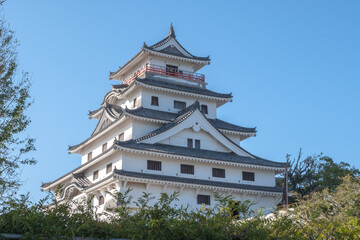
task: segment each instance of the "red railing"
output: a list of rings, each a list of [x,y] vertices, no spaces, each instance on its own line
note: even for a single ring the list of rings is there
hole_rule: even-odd
[[[186,71],[178,70],[168,69],[165,67],[154,65],[147,64],[141,68],[128,79],[124,82],[127,83],[127,84],[131,82],[138,76],[139,76],[145,72],[148,72],[166,76],[169,76],[183,79],[196,82],[205,83],[205,75]]]

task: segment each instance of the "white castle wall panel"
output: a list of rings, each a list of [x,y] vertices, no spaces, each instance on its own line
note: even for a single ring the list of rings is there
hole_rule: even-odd
[[[186,106],[190,106],[192,104],[197,100],[199,100],[200,104],[204,104],[208,106],[208,114],[206,114],[206,117],[214,119],[216,118],[216,112],[217,108],[216,106],[216,102],[211,100],[199,99],[195,97],[181,95],[179,94],[168,93],[156,90],[149,89],[143,88],[142,93],[142,105],[143,107],[152,109],[157,110],[170,112],[177,113],[179,112],[179,109],[174,109],[174,100],[186,102]],[[159,106],[152,106],[151,103],[151,97],[156,95],[159,99]]]
[[[155,174],[174,176],[216,181],[239,183],[253,185],[268,186],[272,187],[275,186],[275,172],[270,170],[261,170],[257,169],[233,166],[230,166],[222,164],[216,164],[202,163],[189,160],[181,160],[177,159],[160,157],[156,156],[149,156],[141,154],[127,153],[124,152],[122,159],[122,166],[124,170]],[[162,171],[147,170],[147,160],[154,160],[162,162]],[[187,164],[194,165],[194,175],[188,174],[184,174],[180,173],[180,164]],[[212,177],[212,168],[221,168],[225,169],[225,173],[226,177],[222,178]],[[255,173],[255,182],[242,180],[242,171],[247,171]]]

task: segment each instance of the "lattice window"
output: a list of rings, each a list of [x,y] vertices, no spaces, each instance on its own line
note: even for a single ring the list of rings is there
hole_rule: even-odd
[[[111,163],[107,165],[106,168],[106,173],[108,173],[112,172],[112,163]]]
[[[209,205],[211,204],[210,199],[210,195],[200,195],[200,193],[197,197],[197,204],[202,204]]]
[[[148,170],[152,170],[161,171],[161,161],[157,161],[149,160],[147,162],[147,168]]]
[[[177,109],[178,109],[182,110],[186,108],[186,102],[178,101],[174,100],[174,108]]]
[[[159,98],[156,96],[152,96],[151,99],[151,105],[154,106],[159,106]]]
[[[188,174],[194,174],[194,165],[181,164],[180,167],[181,173]]]
[[[243,180],[250,181],[255,181],[255,176],[254,172],[247,172],[243,171],[242,174]]]
[[[216,168],[212,168],[212,176],[215,177],[221,178],[225,178],[225,169]]]
[[[93,172],[93,180],[99,179],[98,178],[98,170],[97,170]]]

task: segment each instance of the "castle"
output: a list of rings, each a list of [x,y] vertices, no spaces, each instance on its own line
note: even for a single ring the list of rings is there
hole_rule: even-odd
[[[215,192],[233,196],[237,201],[250,200],[256,203],[254,207],[272,209],[280,202],[283,190],[275,185],[275,175],[284,172],[286,164],[268,160],[255,156],[241,147],[241,142],[256,135],[256,129],[235,125],[219,119],[216,110],[223,105],[232,101],[232,95],[209,90],[203,74],[197,72],[210,63],[210,58],[194,56],[178,42],[173,27],[170,26],[169,34],[156,44],[149,46],[145,44],[137,54],[115,72],[110,73],[110,79],[117,80],[122,83],[113,86],[105,96],[100,108],[89,113],[90,119],[97,119],[98,123],[91,136],[79,144],[69,147],[69,153],[81,154],[81,165],[58,179],[42,185],[43,191],[54,191],[60,186],[61,190],[55,199],[60,203],[69,199],[85,199],[93,195],[92,205],[101,211],[116,204],[110,192],[132,189],[131,194],[136,198],[141,196],[143,192],[152,193],[156,198],[162,193],[179,192],[179,204],[188,205],[190,209],[197,209],[204,204],[213,206]]]

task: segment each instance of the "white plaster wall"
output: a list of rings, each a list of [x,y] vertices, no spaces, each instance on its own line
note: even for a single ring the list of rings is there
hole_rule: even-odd
[[[216,118],[216,113],[217,109],[216,105],[216,101],[209,100],[205,99],[200,99],[193,97],[177,94],[168,93],[161,91],[150,89],[145,89],[145,87],[142,91],[142,105],[143,107],[162,111],[166,111],[176,113],[180,111],[179,109],[174,109],[174,100],[186,102],[186,106],[190,106],[192,104],[197,100],[199,100],[200,104],[204,104],[208,106],[208,114],[205,114],[206,117],[214,119]],[[159,106],[151,106],[151,97],[156,95],[159,99]]]
[[[275,172],[273,171],[241,167],[224,165],[225,164],[215,164],[203,163],[187,160],[182,160],[170,158],[157,157],[153,156],[140,155],[129,153],[124,152],[122,156],[122,169],[129,171],[133,171],[140,172],[156,174],[174,176],[185,177],[208,180],[238,183],[244,184],[266,186],[275,186]],[[162,171],[147,170],[147,160],[154,160],[162,162]],[[188,174],[180,174],[180,164],[187,164],[194,165],[194,175]],[[221,168],[225,169],[225,178],[220,178],[212,177],[212,167],[217,168]],[[242,180],[242,171],[247,171],[255,173],[255,181],[246,181]]]
[[[185,129],[178,133],[160,142],[160,143],[179,146],[186,147],[187,147],[187,139],[189,138],[193,139],[193,145],[196,139],[200,140],[200,148],[203,149],[215,151],[225,152],[229,152],[231,151],[227,148],[208,133],[203,130],[196,132],[191,128],[187,128],[189,129]]]
[[[124,140],[128,140],[132,138],[132,128],[133,130],[131,118],[129,119],[124,122],[115,128],[92,142],[83,148],[81,155],[82,155],[81,160],[82,165],[88,161],[88,153],[92,151],[92,158],[94,158],[100,154],[102,153],[102,145],[107,142],[107,147],[110,148],[113,144],[115,138],[118,139],[118,136],[122,133],[124,133]]]
[[[133,139],[136,139],[145,135],[161,127],[163,125],[160,123],[156,123],[148,121],[138,120],[133,120],[132,122],[133,126],[132,131],[132,135]]]
[[[133,74],[134,74],[144,66],[148,63],[150,63],[150,58],[148,57],[150,56],[146,57],[142,60],[139,62],[129,70],[127,72],[124,76],[124,79],[125,81],[129,78],[133,76]]]
[[[117,169],[121,169],[122,167],[122,157],[121,152],[118,151],[118,152],[106,158],[90,167],[86,169],[85,173],[85,177],[87,177],[89,181],[94,182],[97,182],[110,175],[113,172],[107,173],[106,172],[106,166],[110,163],[112,163],[112,167],[114,170],[115,166]],[[93,180],[93,172],[95,171],[98,170],[99,172],[98,179],[97,179],[94,181]]]
[[[138,88],[132,92],[126,98],[117,100],[116,103],[116,105],[118,105],[123,108],[134,109],[133,104],[134,99],[136,98],[136,107],[134,108],[137,108],[141,106],[142,98],[142,93],[141,88]]]
[[[175,59],[171,59],[158,56],[151,56],[149,60],[150,64],[158,65],[159,66],[166,67],[167,63],[169,65],[178,66],[178,70],[181,70],[190,72],[194,72],[194,68],[195,64],[190,63],[176,60]]]

